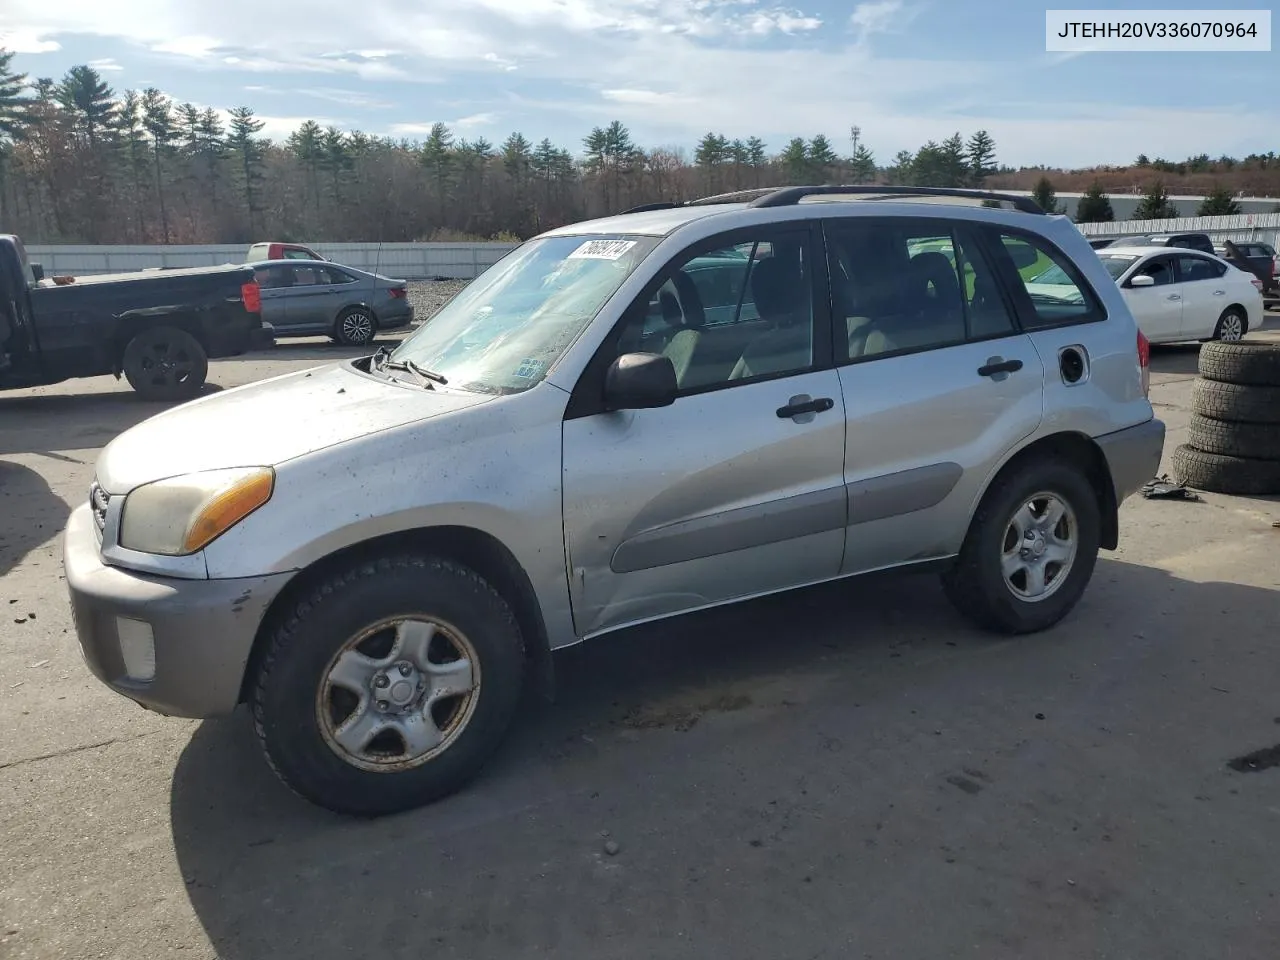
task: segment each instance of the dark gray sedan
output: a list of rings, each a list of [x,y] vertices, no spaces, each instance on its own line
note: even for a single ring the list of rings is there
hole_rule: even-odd
[[[405,327],[413,321],[413,308],[407,296],[407,282],[328,262],[295,260],[256,261],[253,265],[261,290],[262,318],[273,326],[277,337],[327,335],[344,345],[364,345],[373,340],[378,331]]]

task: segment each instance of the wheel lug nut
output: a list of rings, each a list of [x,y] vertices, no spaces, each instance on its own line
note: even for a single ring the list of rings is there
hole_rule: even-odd
[[[376,708],[381,712],[386,712],[389,708],[389,702],[382,700],[377,700],[376,703]]]
[[[412,668],[409,663],[401,662],[398,667],[399,671],[402,676],[408,676],[411,672]]]
[[[386,688],[389,684],[389,679],[385,674],[380,674],[375,678],[374,685],[379,688]]]

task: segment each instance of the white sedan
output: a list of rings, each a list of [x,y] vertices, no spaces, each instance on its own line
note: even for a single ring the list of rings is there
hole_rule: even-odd
[[[1249,330],[1258,328],[1264,319],[1261,283],[1255,275],[1241,270],[1214,255],[1182,248],[1116,245],[1097,250],[1099,258],[1116,281],[1143,334],[1153,343],[1216,339],[1230,341],[1240,340]],[[1028,292],[1050,297],[1070,283],[1057,266],[1027,280]]]

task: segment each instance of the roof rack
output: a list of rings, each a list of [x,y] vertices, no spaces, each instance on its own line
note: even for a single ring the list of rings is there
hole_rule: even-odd
[[[970,189],[875,185],[826,185],[822,186],[797,186],[773,189],[750,201],[749,207],[762,208],[795,205],[806,197],[827,195],[834,196],[860,195],[870,199],[896,199],[902,197],[954,197],[988,202],[992,204],[1006,205],[1025,213],[1045,215],[1045,211],[1030,197]]]
[[[686,202],[684,206],[709,205],[750,201],[777,192],[779,188],[775,187],[766,187],[740,190],[696,199]]]
[[[654,202],[636,206],[623,211],[618,215],[623,215],[667,209],[673,209],[683,205],[683,204],[672,202]]]

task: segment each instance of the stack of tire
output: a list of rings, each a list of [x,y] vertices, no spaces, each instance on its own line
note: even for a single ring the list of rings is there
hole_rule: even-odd
[[[1209,342],[1202,345],[1199,357],[1199,376],[1193,385],[1192,406],[1188,443],[1176,447],[1172,459],[1172,472],[1177,483],[1205,491],[1244,496],[1280,495],[1280,343],[1260,341]]]

